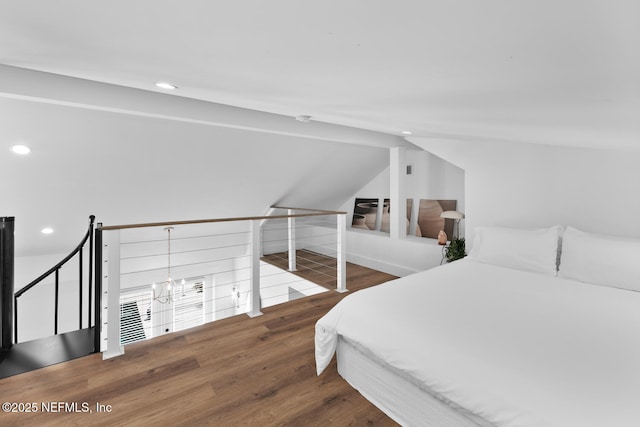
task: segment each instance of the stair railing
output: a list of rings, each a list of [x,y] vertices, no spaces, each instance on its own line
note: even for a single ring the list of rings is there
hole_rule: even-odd
[[[15,293],[14,298],[14,342],[18,344],[18,299],[24,294],[50,276],[54,275],[55,294],[54,301],[55,306],[54,313],[54,335],[58,335],[59,287],[59,273],[62,267],[77,254],[79,257],[78,261],[79,269],[78,275],[79,297],[79,306],[78,329],[82,329],[83,323],[83,250],[87,241],[89,240],[89,260],[88,264],[89,268],[88,281],[88,323],[87,327],[91,327],[92,313],[92,294],[94,243],[94,234],[93,232],[95,215],[89,216],[89,227],[87,232],[74,250],[61,261],[46,272],[34,280],[22,289]],[[99,324],[94,333],[99,334]]]

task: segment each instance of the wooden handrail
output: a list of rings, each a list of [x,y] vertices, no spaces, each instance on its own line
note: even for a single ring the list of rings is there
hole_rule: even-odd
[[[319,209],[303,208],[290,207],[276,206],[272,206],[272,208],[277,209],[297,210],[304,211],[308,211],[319,212],[329,214],[346,214],[347,212],[340,211],[324,210]]]
[[[297,208],[292,208],[273,206],[273,208],[284,209],[291,209],[308,211],[314,213],[301,213],[303,214],[260,216],[240,217],[220,218],[210,219],[188,220],[148,223],[128,224],[97,227],[105,231],[136,228],[155,227],[209,223],[226,222],[271,219],[278,219],[315,216],[338,215],[346,214],[346,212],[338,211],[332,211],[315,209]]]

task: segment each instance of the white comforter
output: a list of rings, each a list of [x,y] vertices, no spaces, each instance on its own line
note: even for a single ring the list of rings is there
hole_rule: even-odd
[[[347,296],[316,324],[316,359],[318,375],[326,368],[334,354],[338,334],[374,353],[379,359],[426,384],[433,391],[498,426],[617,427],[640,426],[640,293],[593,285],[464,260],[409,276]]]

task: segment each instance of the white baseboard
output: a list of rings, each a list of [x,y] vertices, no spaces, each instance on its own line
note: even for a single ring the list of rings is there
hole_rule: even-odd
[[[361,255],[351,253],[347,255],[347,261],[356,264],[360,265],[400,277],[406,276],[421,271],[418,270],[392,263],[390,263],[371,258]]]

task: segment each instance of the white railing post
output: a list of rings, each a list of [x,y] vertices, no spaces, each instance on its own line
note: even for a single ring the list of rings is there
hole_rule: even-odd
[[[296,224],[295,217],[289,216],[288,219],[288,253],[289,271],[296,271],[297,268],[296,263],[296,229],[295,231]],[[288,209],[288,215],[294,215],[295,211],[292,209]]]
[[[207,323],[216,320],[216,316],[215,309],[216,311],[215,300],[216,292],[214,274],[208,274],[206,278],[203,288],[203,295],[205,307],[205,323]],[[207,302],[209,302],[210,306],[207,306]]]
[[[390,147],[390,165],[389,169],[390,173],[390,239],[403,239],[407,237],[406,204],[406,189],[407,185],[406,170],[406,147]]]
[[[267,211],[263,216],[264,218],[259,221],[259,225],[262,235],[261,233],[260,243],[261,241],[260,248],[260,256],[264,256],[264,248],[263,227],[269,219],[265,217],[267,217],[271,216],[276,209],[274,207],[270,207]]]
[[[254,317],[262,315],[260,297],[260,250],[261,252],[260,231],[261,229],[259,220],[251,220],[251,261],[250,275],[251,297],[251,308],[248,314],[250,317]]]
[[[106,294],[107,307],[106,320],[107,318],[106,339],[106,349],[103,354],[103,359],[107,359],[124,354],[124,348],[120,343],[120,240],[120,230],[113,230],[106,233],[107,241],[107,258],[106,262],[107,266],[106,285],[102,287]]]
[[[337,230],[337,253],[336,257],[337,261],[337,292],[347,292],[346,283],[346,214],[336,214]]]

